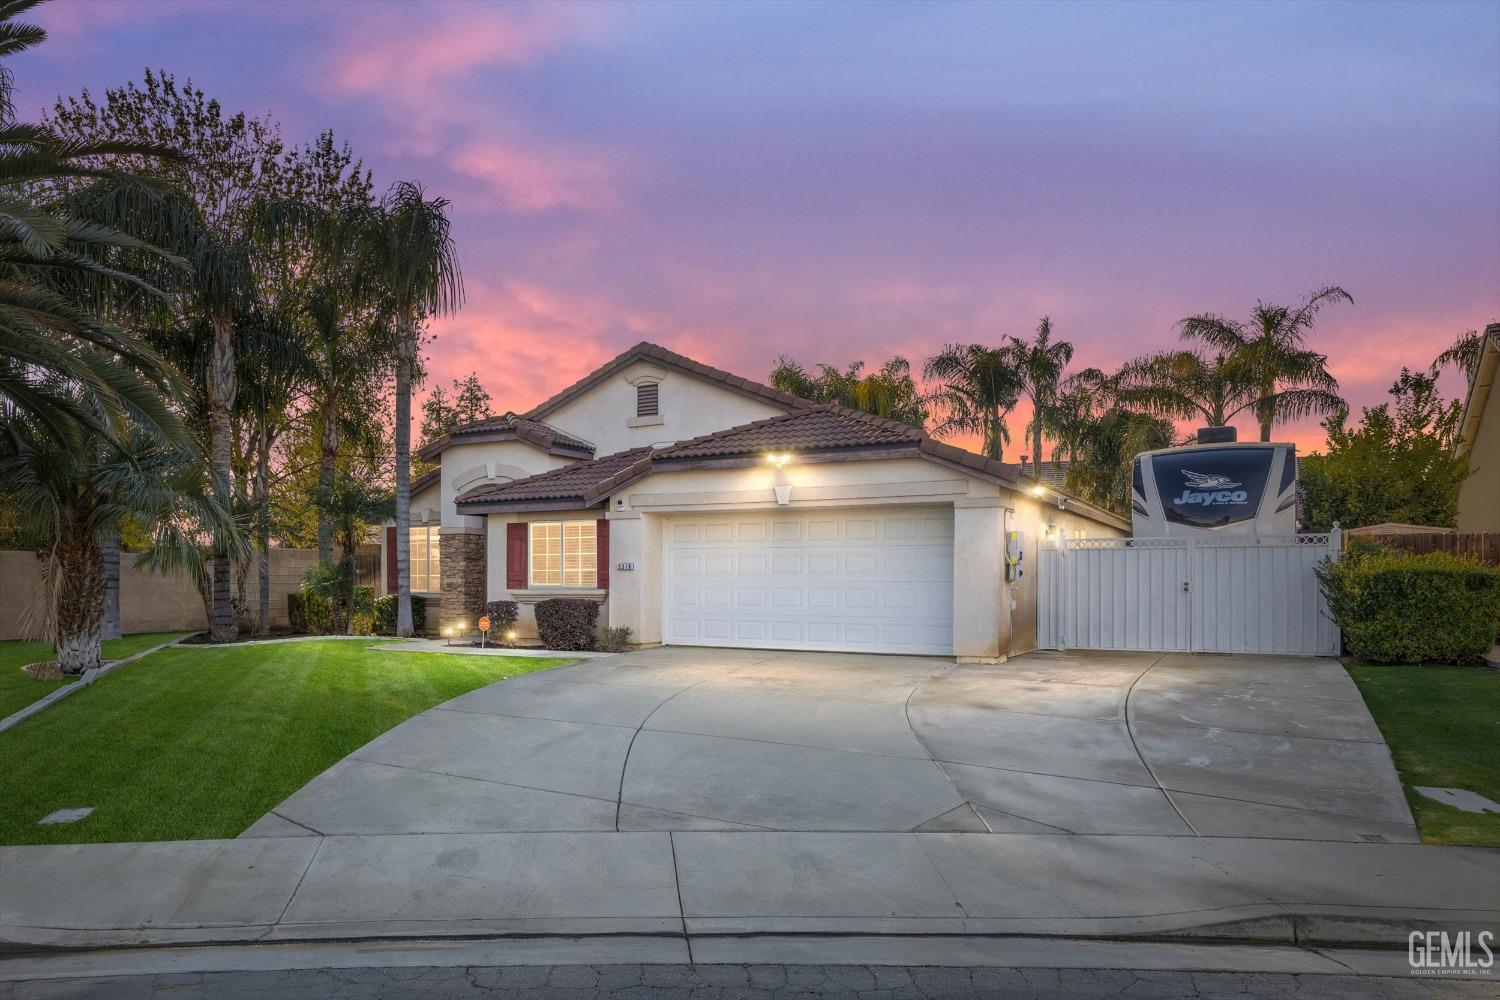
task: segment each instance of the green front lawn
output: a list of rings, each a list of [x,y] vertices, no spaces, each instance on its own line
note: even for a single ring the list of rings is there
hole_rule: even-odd
[[[48,694],[58,686],[72,682],[72,678],[59,681],[42,681],[21,673],[20,668],[30,663],[52,659],[54,655],[51,644],[15,640],[0,642],[0,718],[4,718]],[[156,645],[185,636],[187,632],[156,632],[133,634],[103,643],[103,656],[105,660],[122,659]]]
[[[369,649],[371,639],[254,646],[171,648],[114,674],[0,736],[0,844],[139,841],[233,837],[306,782],[360,746],[409,717],[460,694],[498,680],[570,661],[513,657],[383,652]],[[38,826],[36,821],[58,808],[92,806],[95,813],[75,824]]]
[[[1412,790],[1414,786],[1458,787],[1470,790],[1500,802],[1500,672],[1481,668],[1355,665],[1348,668],[1393,754],[1423,840],[1428,843],[1500,846],[1500,815],[1468,813],[1426,798]]]

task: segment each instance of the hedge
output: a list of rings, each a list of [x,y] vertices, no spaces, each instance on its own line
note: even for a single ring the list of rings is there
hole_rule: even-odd
[[[588,650],[594,648],[598,618],[601,605],[597,602],[578,598],[555,598],[539,602],[535,607],[535,616],[543,648],[554,650]]]
[[[373,612],[373,632],[378,635],[394,635],[396,631],[397,609],[397,595],[387,595],[374,601]],[[412,617],[414,631],[419,634],[425,630],[426,622],[426,597],[413,594],[411,598]]]
[[[1369,545],[1352,546],[1342,559],[1325,561],[1316,572],[1334,620],[1342,630],[1347,649],[1369,663],[1472,662],[1482,659],[1500,633],[1500,568],[1487,566],[1475,557],[1436,552],[1416,554]]]
[[[511,642],[505,637],[515,626],[519,617],[519,604],[515,601],[504,600],[486,602],[482,613],[490,619],[489,641],[510,646]]]
[[[301,590],[287,595],[289,625],[294,633],[315,635],[344,634],[350,631],[345,615],[344,602],[319,589],[306,586]],[[354,589],[354,615],[357,624],[362,619],[368,620],[375,612],[374,587],[361,586]]]

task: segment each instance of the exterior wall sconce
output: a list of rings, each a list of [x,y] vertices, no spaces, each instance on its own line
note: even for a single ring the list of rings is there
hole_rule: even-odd
[[[767,454],[766,459],[777,471],[774,487],[776,502],[779,506],[784,506],[790,503],[791,495],[791,485],[783,481],[785,466],[792,460],[792,455],[787,452]]]

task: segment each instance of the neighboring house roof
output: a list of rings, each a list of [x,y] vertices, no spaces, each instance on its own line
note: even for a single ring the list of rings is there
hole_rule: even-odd
[[[1468,388],[1455,454],[1462,456],[1467,453],[1478,436],[1479,429],[1489,407],[1489,400],[1494,390],[1494,384],[1500,371],[1500,323],[1493,323],[1486,326],[1478,366]]]
[[[458,497],[456,503],[461,506],[485,505],[485,510],[494,505],[506,505],[504,509],[563,509],[591,505],[586,498],[592,488],[650,453],[650,447],[640,447],[589,461],[584,461],[522,479],[480,486]]]
[[[935,440],[918,428],[836,405],[806,403],[802,409],[657,448],[635,449],[514,482],[481,487],[460,497],[457,502],[473,513],[534,509],[544,504],[557,509],[567,500],[585,508],[603,502],[610,494],[652,473],[686,465],[744,465],[747,460],[760,462],[767,453],[790,452],[802,457],[894,458],[920,455],[1018,490],[1025,487],[1017,467]],[[1074,500],[1072,508],[1119,527],[1127,522]]]
[[[552,454],[572,458],[593,458],[593,445],[532,417],[508,412],[501,415],[489,417],[457,427],[425,447],[419,453],[424,460],[431,461],[452,445],[498,441],[515,440],[530,444]]]
[[[410,482],[409,487],[409,494],[413,496],[438,483],[441,475],[441,465],[436,468],[432,469]]]
[[[1041,482],[1059,491],[1064,489],[1070,464],[1068,460],[1043,461],[1039,463],[1028,462],[1024,456],[1020,466],[1020,474],[1022,478],[1035,478],[1035,466],[1040,463],[1041,475]]]
[[[694,375],[736,392],[788,410],[801,409],[813,404],[796,396],[701,363],[649,342],[641,342],[525,413],[524,418],[538,419],[557,409],[615,372],[637,361],[647,361]]]

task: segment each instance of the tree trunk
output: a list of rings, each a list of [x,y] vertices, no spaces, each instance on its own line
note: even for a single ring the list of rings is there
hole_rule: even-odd
[[[64,523],[58,540],[53,549],[56,571],[60,576],[56,613],[56,654],[61,672],[75,675],[100,666],[105,584],[104,556],[98,540],[88,533]]]
[[[399,334],[396,370],[395,426],[395,538],[398,599],[396,633],[397,637],[409,637],[414,634],[410,582],[410,455],[411,413],[411,377],[416,351],[415,329],[407,324]]]
[[[210,459],[214,482],[213,487],[226,512],[232,510],[232,474],[231,461],[232,433],[231,414],[236,392],[235,364],[232,321],[227,314],[217,314],[212,318],[213,344],[206,375],[210,425]],[[227,539],[216,539],[212,561],[210,639],[215,642],[233,642],[238,636],[238,624],[233,603],[231,558]]]
[[[262,638],[269,634],[270,585],[269,526],[269,437],[265,423],[266,415],[262,413],[257,442],[257,464],[255,476],[256,512],[256,541],[258,568],[258,607],[256,634]]]
[[[333,526],[326,507],[331,500],[335,481],[337,452],[339,447],[338,400],[330,389],[329,398],[324,401],[320,447],[321,454],[319,479],[320,501],[317,541],[320,563],[328,564],[332,562]]]
[[[102,638],[106,640],[120,638],[122,634],[122,625],[120,611],[120,585],[121,551],[120,531],[118,525],[111,525],[101,531],[100,541],[104,571],[104,593]]]
[[[1033,466],[1035,473],[1035,478],[1038,483],[1042,483],[1042,458],[1043,436],[1039,427],[1033,434]],[[1034,413],[1033,420],[1039,420],[1038,415]]]

